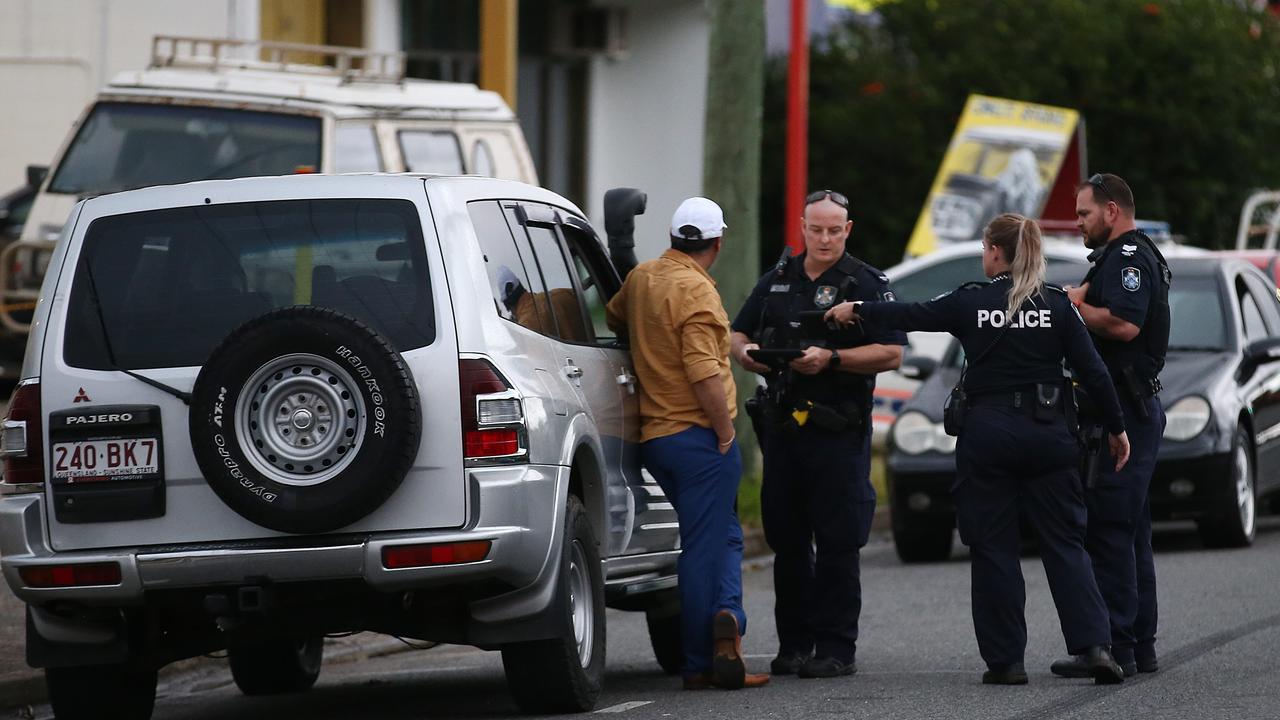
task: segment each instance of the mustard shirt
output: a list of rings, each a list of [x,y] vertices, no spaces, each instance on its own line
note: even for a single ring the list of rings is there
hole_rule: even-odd
[[[607,305],[607,325],[617,333],[627,332],[639,384],[639,406],[642,419],[641,441],[672,435],[695,425],[710,428],[712,423],[698,402],[692,384],[718,375],[722,381],[730,418],[736,416],[736,388],[729,364],[730,324],[713,278],[687,254],[670,248],[658,258],[638,265],[628,275],[621,289]]]

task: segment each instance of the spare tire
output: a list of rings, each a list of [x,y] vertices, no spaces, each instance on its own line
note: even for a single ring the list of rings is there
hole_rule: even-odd
[[[233,510],[258,525],[287,533],[327,532],[349,525],[380,507],[401,484],[417,452],[421,429],[419,397],[410,371],[388,340],[361,321],[333,310],[308,305],[271,311],[233,330],[213,351],[198,376],[192,392],[189,427],[194,456],[209,486]]]

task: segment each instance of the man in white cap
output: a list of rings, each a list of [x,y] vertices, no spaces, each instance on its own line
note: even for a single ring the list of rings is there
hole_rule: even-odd
[[[634,268],[607,307],[608,324],[615,331],[628,334],[640,387],[642,457],[646,467],[658,481],[678,514],[682,551],[678,569],[682,608],[683,672],[685,689],[758,687],[768,682],[768,675],[747,674],[739,640],[746,625],[741,582],[742,532],[734,507],[741,474],[741,458],[735,436],[736,390],[729,364],[729,320],[709,270],[720,252],[725,225],[720,207],[710,199],[695,197],[685,200],[674,213],[670,228],[671,247],[659,257]]]

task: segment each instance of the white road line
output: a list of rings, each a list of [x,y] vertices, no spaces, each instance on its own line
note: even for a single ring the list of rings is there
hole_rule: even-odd
[[[651,701],[630,701],[598,710],[594,713],[621,713],[653,703]]]

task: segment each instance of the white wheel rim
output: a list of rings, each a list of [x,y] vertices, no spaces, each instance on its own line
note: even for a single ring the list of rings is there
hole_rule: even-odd
[[[585,668],[590,664],[594,642],[594,626],[593,619],[596,611],[585,550],[580,540],[574,539],[572,542],[569,572],[570,589],[570,602],[573,630],[581,666]]]
[[[332,479],[352,462],[362,443],[366,408],[356,380],[341,366],[323,357],[301,353],[278,357],[260,367],[246,382],[234,409],[235,425],[240,447],[251,464],[264,476],[276,482],[294,486],[313,486]]]
[[[1248,449],[1242,442],[1236,449],[1235,476],[1236,498],[1241,527],[1246,537],[1252,537],[1256,519],[1254,494],[1252,484],[1252,476]]]

